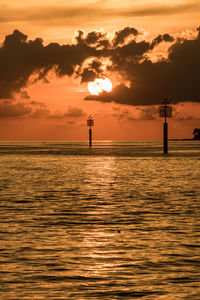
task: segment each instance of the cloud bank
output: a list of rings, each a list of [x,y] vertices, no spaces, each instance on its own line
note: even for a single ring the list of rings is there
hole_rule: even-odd
[[[35,23],[40,24],[41,26],[45,25],[52,26],[59,26],[62,24],[66,26],[73,24],[75,20],[79,24],[91,23],[95,21],[103,21],[113,19],[153,16],[165,16],[188,13],[195,13],[200,7],[199,1],[192,0],[194,1],[184,1],[170,4],[166,2],[164,3],[132,3],[131,5],[125,1],[124,5],[121,4],[120,7],[110,5],[104,1],[95,1],[88,3],[80,4],[49,5],[35,5],[27,3],[24,8],[14,3],[10,5],[1,4],[0,7],[1,10],[0,23],[18,22]]]
[[[111,39],[106,32],[99,32],[93,31],[86,34],[82,31],[77,32],[74,43],[63,45],[56,43],[51,43],[45,46],[41,38],[37,38],[29,41],[27,35],[15,29],[12,34],[6,36],[0,49],[0,99],[11,99],[14,93],[19,92],[30,83],[30,76],[34,76],[35,80],[40,80],[45,79],[50,70],[54,70],[57,76],[76,76],[82,82],[86,82],[98,77],[105,76],[109,72],[115,72],[120,74],[125,80],[129,82],[129,87],[122,83],[116,86],[111,93],[104,93],[98,96],[87,96],[84,100],[94,100],[104,102],[114,102],[122,104],[135,105],[139,106],[160,104],[164,97],[168,97],[174,103],[186,101],[200,102],[200,87],[199,83],[200,67],[200,28],[197,29],[196,35],[193,39],[181,38],[175,38],[169,34],[159,35],[150,41],[144,39],[141,32],[133,27],[126,27],[123,29],[115,32]],[[151,54],[161,43],[168,45],[168,53],[167,58],[162,58],[156,61],[151,61]],[[109,64],[105,67],[104,60],[109,60]]]

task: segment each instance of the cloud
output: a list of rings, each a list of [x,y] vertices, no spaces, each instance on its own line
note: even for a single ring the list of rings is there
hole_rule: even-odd
[[[68,106],[65,112],[59,111],[53,111],[44,103],[43,103],[36,101],[31,101],[27,103],[23,102],[17,102],[13,100],[1,100],[0,103],[0,118],[22,118],[26,117],[34,119],[59,119],[66,120],[70,124],[74,123],[74,120],[78,118],[85,117],[86,115],[85,111],[81,108],[76,106]]]
[[[196,12],[200,7],[199,1],[189,1],[170,4],[169,3],[161,4],[156,3],[150,4],[145,3],[142,5],[141,3],[137,4],[128,5],[125,3],[119,7],[108,6],[107,7],[103,1],[93,1],[93,3],[88,3],[76,5],[39,5],[41,6],[26,4],[28,5],[23,8],[17,5],[0,5],[1,12],[0,23],[13,22],[28,22],[51,26],[71,26],[75,21],[79,24],[91,23],[95,21],[103,21],[112,19],[125,18],[152,16],[165,16],[170,15]]]
[[[95,59],[86,66],[88,67],[81,67],[77,70],[76,75],[81,78],[81,82],[83,83],[84,82],[94,81],[96,77],[101,76],[102,76],[103,72],[102,65],[101,61],[99,61],[96,59]]]
[[[37,119],[42,118],[48,117],[51,113],[50,109],[44,104],[36,101],[31,101],[27,103],[21,102],[17,102],[13,100],[2,100],[0,103],[0,118],[11,118],[28,117]]]
[[[86,113],[80,108],[75,106],[71,106],[69,105],[67,110],[64,114],[63,116],[65,117],[69,117],[73,118],[82,117],[86,115]]]
[[[68,105],[67,110],[65,112],[61,112],[57,111],[58,112],[52,112],[48,114],[48,118],[51,119],[71,119],[85,117],[86,115],[85,111],[81,108],[76,106],[72,106]],[[74,121],[70,120],[67,122],[73,122],[74,124]]]
[[[159,35],[153,40],[151,44],[150,49],[152,49],[156,46],[160,44],[160,43],[164,41],[165,42],[173,42],[175,40],[174,37],[168,34],[163,34],[165,35]]]
[[[130,27],[125,27],[125,28],[116,32],[115,31],[115,36],[113,40],[113,45],[116,46],[120,44],[124,44],[124,40],[125,41],[127,37],[133,36],[134,37],[138,35],[139,33],[139,32],[136,28]]]
[[[110,58],[112,62],[110,70],[123,74],[124,78],[130,82],[130,86],[128,87],[124,84],[120,84],[115,87],[111,93],[104,93],[97,96],[86,96],[85,100],[94,100],[104,102],[113,102],[132,105],[151,105],[160,104],[165,97],[168,97],[171,102],[176,103],[186,101],[200,102],[200,88],[199,81],[200,59],[199,52],[200,54],[200,30],[198,27],[197,32],[197,36],[193,39],[177,39],[175,42],[174,38],[167,34],[165,35],[159,36],[151,42],[141,41],[142,42],[131,41],[129,44],[114,48],[110,52]],[[173,42],[168,51],[168,57],[165,59],[163,58],[155,62],[151,61],[152,60],[145,55],[150,52],[152,48],[157,46],[161,42]]]
[[[199,111],[199,105],[196,103],[187,102],[183,103],[180,103],[176,105],[173,106],[173,119],[180,120],[178,121],[187,120],[200,120]]]
[[[29,117],[31,118],[38,119],[48,117],[50,113],[50,110],[46,107],[41,107],[36,109],[35,109]]]
[[[0,118],[15,118],[27,116],[32,110],[32,108],[26,104],[24,103],[14,103],[10,101],[6,100],[0,102]]]
[[[84,117],[86,116],[86,114],[83,109],[76,106],[72,106],[68,105],[67,110],[64,112],[56,111],[52,111],[43,103],[41,103],[36,101],[32,101],[29,103],[33,105],[33,109],[31,115],[30,113],[29,117],[37,119],[41,118],[56,119],[66,119],[66,118],[70,119]]]
[[[15,29],[12,34],[6,36],[0,51],[0,99],[13,98],[13,93],[25,91],[23,88],[30,84],[30,76],[33,75],[35,79],[33,83],[38,80],[44,80],[50,70],[54,70],[57,76],[75,76],[79,78],[81,82],[91,81],[96,77],[106,76],[107,73],[111,72],[118,73],[124,80],[124,82],[129,82],[129,87],[124,83],[116,85],[111,93],[103,93],[98,96],[94,96],[88,95],[84,100],[94,100],[104,102],[114,102],[122,104],[134,105],[139,106],[160,104],[162,100],[166,97],[174,103],[186,101],[200,102],[199,69],[200,71],[200,28],[197,29],[196,37],[188,39],[180,37],[176,39],[172,36],[166,33],[158,36],[151,41],[145,40],[137,29],[133,27],[127,27],[116,32],[113,38],[109,38],[106,32],[97,32],[93,31],[86,34],[80,30],[78,31],[73,44],[61,45],[57,43],[51,43],[44,46],[41,37],[34,40],[28,40],[27,35]],[[151,54],[161,42],[168,45],[168,54],[167,58],[163,58],[156,61],[151,61]],[[66,116],[81,116],[82,112],[74,107],[69,107]],[[35,116],[46,113],[40,110]],[[104,60],[109,60],[109,64],[104,65]]]
[[[34,106],[45,107],[46,107],[46,104],[38,101],[33,101],[35,100],[31,101],[30,100],[30,104]]]
[[[129,108],[120,109],[119,107],[113,107],[114,114],[113,112],[112,116],[116,117],[119,121],[122,120],[126,119],[128,121],[147,120],[153,120],[158,119],[158,107],[156,106],[148,106],[142,107],[143,106],[139,107],[135,108],[137,109],[132,110]]]
[[[139,119],[142,120],[154,120],[158,118],[158,107],[154,106],[148,106],[146,107],[140,107],[140,112]]]
[[[34,40],[27,40],[27,35],[24,34],[17,30],[14,30],[12,34],[6,36],[3,45],[0,49],[0,99],[5,98],[12,98],[14,92],[19,92],[22,88],[28,86],[29,78],[32,74],[36,74],[36,79],[33,81],[44,79],[50,69],[54,69],[57,76],[62,76],[66,75],[71,76],[74,72],[75,67],[82,64],[85,59],[96,54],[96,49],[90,47],[85,43],[80,42],[80,43],[69,45],[60,45],[56,43],[52,43],[46,46],[43,45],[42,39],[38,38]]]

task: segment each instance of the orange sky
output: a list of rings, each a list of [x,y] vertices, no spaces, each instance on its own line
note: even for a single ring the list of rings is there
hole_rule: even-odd
[[[187,64],[184,58],[199,52],[191,52],[192,46],[199,47],[196,30],[199,26],[200,4],[198,0],[166,1],[160,0],[148,1],[132,0],[116,1],[112,0],[104,1],[85,1],[79,0],[73,1],[69,4],[63,0],[32,1],[19,0],[14,2],[6,0],[0,4],[0,107],[0,140],[86,140],[88,136],[86,122],[88,115],[93,114],[95,121],[94,138],[100,140],[150,140],[162,138],[162,120],[158,115],[158,105],[167,95],[173,104],[173,118],[169,120],[169,138],[192,138],[193,129],[200,126],[200,92],[198,97],[198,87],[195,78],[190,82],[185,94],[181,92],[181,81],[184,88],[186,78],[181,72],[182,61]],[[110,97],[94,98],[88,97],[87,82],[95,74],[100,76],[108,76],[112,81],[114,90]],[[173,63],[175,72],[174,79],[175,83],[169,81],[169,85],[163,84],[152,77],[158,76],[158,80],[165,81],[167,77],[162,78],[163,70],[168,70],[168,63],[163,69],[163,64],[158,62],[168,57],[168,50],[172,46],[170,59]],[[59,43],[52,46],[58,55],[49,67],[49,62],[43,63],[35,61],[39,58],[39,51],[44,52],[50,43]],[[13,37],[21,36],[19,33],[13,34],[16,29],[28,37],[21,44],[30,44],[30,49],[22,55],[19,48],[15,48]],[[75,57],[73,47],[65,62],[59,55],[65,50],[60,46],[74,44],[83,56],[78,64],[79,57]],[[193,60],[183,69],[183,73],[189,70],[191,75],[196,72],[199,61],[197,56],[197,61]],[[4,41],[7,35],[11,37],[6,49]],[[79,40],[74,40],[78,30],[84,31],[79,36]],[[43,38],[43,45],[40,41],[31,44],[36,38]],[[152,66],[143,62],[147,58],[152,62]],[[156,90],[162,85],[162,89],[157,95]],[[70,58],[74,69],[70,71]],[[59,69],[55,69],[59,63],[63,65]],[[90,39],[97,39],[94,44]],[[184,42],[183,38],[192,42]],[[91,64],[95,61],[99,66]],[[45,68],[49,68],[44,76]],[[46,55],[42,54],[45,62]],[[20,64],[26,67],[20,68]]]

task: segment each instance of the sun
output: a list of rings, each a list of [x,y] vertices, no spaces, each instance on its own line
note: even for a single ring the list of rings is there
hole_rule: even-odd
[[[103,78],[96,78],[93,82],[89,82],[88,85],[88,91],[93,95],[98,95],[103,92],[105,91],[107,92],[111,92],[112,88],[112,81],[111,83],[110,79],[106,78],[102,79]]]

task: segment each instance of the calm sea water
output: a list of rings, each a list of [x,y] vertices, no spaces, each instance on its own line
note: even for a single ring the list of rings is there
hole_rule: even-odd
[[[200,141],[174,141],[169,143],[169,155],[162,154],[162,144],[158,142],[95,142],[93,149],[88,149],[87,143],[22,143],[0,142],[0,299],[112,299],[200,299]]]

